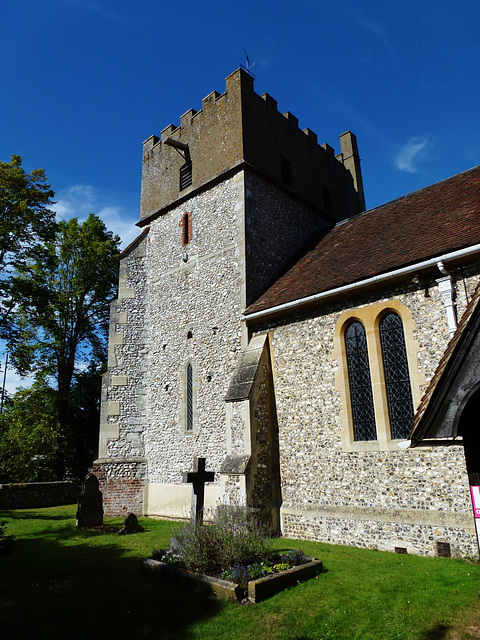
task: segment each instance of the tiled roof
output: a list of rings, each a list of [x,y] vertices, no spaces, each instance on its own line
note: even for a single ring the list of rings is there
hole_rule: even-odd
[[[255,302],[247,310],[246,315],[362,280],[475,244],[480,243],[480,165],[472,169],[393,201],[338,224],[281,277]]]
[[[423,435],[421,422],[427,410],[433,395],[444,377],[448,372],[450,362],[453,358],[454,353],[458,351],[457,347],[460,344],[475,310],[480,303],[480,282],[476,288],[472,297],[462,317],[454,334],[448,344],[446,349],[428,386],[420,402],[415,414],[410,435],[410,439],[414,440],[421,439]]]

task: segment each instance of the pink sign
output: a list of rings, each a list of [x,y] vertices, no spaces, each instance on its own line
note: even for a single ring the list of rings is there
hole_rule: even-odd
[[[470,486],[470,490],[471,494],[472,502],[474,513],[474,517],[476,518],[480,518],[480,486]]]

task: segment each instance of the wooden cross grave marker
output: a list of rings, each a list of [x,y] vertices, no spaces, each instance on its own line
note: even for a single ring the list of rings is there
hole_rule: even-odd
[[[209,472],[205,471],[205,458],[201,458],[194,457],[194,468],[193,472],[184,472],[184,482],[193,484],[192,511],[192,522],[203,523],[204,498],[205,488],[205,483],[213,481],[215,476],[214,472]]]

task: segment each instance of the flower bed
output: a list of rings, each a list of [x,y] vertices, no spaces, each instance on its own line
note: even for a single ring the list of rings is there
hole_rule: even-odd
[[[211,523],[204,525],[196,523],[188,525],[179,531],[171,541],[169,549],[155,549],[152,558],[146,561],[147,567],[160,573],[193,582],[229,599],[242,599],[248,596],[251,601],[257,602],[288,586],[317,575],[322,571],[322,563],[307,557],[300,550],[272,551],[267,529],[255,511],[239,507],[221,506],[214,512]]]
[[[302,565],[292,567],[283,571],[253,580],[248,581],[244,587],[234,582],[189,571],[180,567],[149,558],[144,560],[144,565],[148,570],[166,577],[189,584],[200,590],[213,593],[220,597],[233,601],[241,601],[246,599],[253,603],[257,603],[268,598],[285,589],[317,576],[324,570],[321,562],[317,560],[311,560]]]

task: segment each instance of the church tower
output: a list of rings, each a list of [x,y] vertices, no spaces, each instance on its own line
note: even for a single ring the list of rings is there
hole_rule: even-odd
[[[214,92],[203,98],[201,111],[189,110],[181,117],[179,126],[170,125],[144,142],[139,236],[121,255],[118,299],[112,304],[108,370],[104,378],[99,453],[94,469],[100,480],[106,515],[134,512],[178,518],[190,516],[191,486],[183,483],[183,473],[192,469],[194,457],[206,457],[207,469],[215,471],[215,481],[207,486],[207,506],[222,500],[239,501],[273,509],[281,501],[273,389],[268,382],[273,375],[267,334],[250,340],[243,318],[244,311],[284,271],[312,235],[324,233],[337,222],[365,210],[356,138],[350,131],[340,137],[341,152],[337,156],[328,144],[319,145],[312,130],[300,130],[295,115],[279,113],[275,99],[254,93],[252,76],[240,68],[227,78],[225,93]]]

